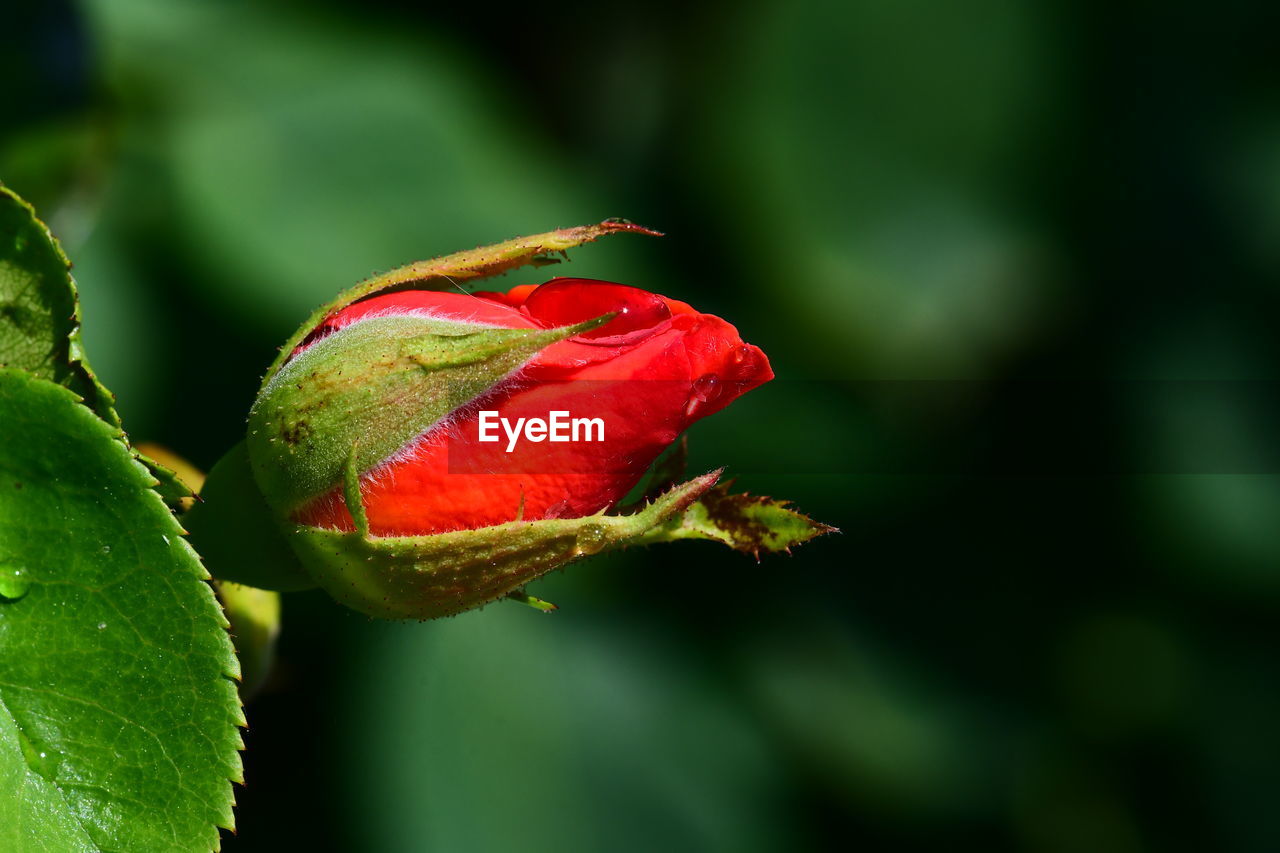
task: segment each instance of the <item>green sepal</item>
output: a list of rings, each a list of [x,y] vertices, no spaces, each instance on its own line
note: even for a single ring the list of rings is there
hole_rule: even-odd
[[[269,502],[283,517],[342,482],[345,469],[351,464],[363,475],[458,409],[490,390],[546,346],[607,322],[608,316],[554,329],[501,328],[446,321],[417,314],[368,318],[333,333],[297,355],[265,385],[250,413],[247,445],[256,481]]]
[[[750,554],[758,559],[760,552],[790,551],[791,547],[828,533],[839,532],[837,528],[818,522],[789,508],[787,501],[730,492],[731,482],[710,489],[680,514],[645,532],[630,544],[650,544],[692,539],[701,539],[719,542],[741,552]]]
[[[678,516],[714,484],[720,472],[716,470],[674,488],[637,513],[624,516],[595,515],[579,518],[512,522],[484,528],[413,537],[379,537],[300,526],[294,528],[289,539],[314,580],[341,603],[374,617],[423,620],[453,615],[522,590],[524,585],[577,559],[627,545],[654,528]]]
[[[436,290],[452,289],[462,282],[474,281],[502,274],[525,265],[538,266],[556,261],[551,256],[615,233],[633,233],[662,237],[660,233],[622,219],[609,219],[597,224],[568,228],[526,236],[429,260],[416,262],[372,277],[356,285],[316,310],[285,344],[266,374],[266,381],[270,381],[286,362],[292,352],[312,330],[330,315],[358,301],[382,292],[397,289]]]
[[[201,555],[207,569],[215,578],[268,590],[291,591],[313,588],[315,584],[302,568],[276,522],[275,517],[255,483],[249,464],[245,442],[239,442],[213,466],[200,492],[200,499],[181,519],[192,545]]]

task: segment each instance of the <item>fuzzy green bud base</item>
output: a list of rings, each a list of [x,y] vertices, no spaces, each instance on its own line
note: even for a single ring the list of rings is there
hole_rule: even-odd
[[[341,603],[372,616],[395,619],[429,619],[453,615],[520,590],[525,584],[581,558],[623,546],[680,515],[717,481],[718,470],[677,486],[635,514],[624,516],[595,515],[579,518],[511,522],[497,526],[417,537],[371,537],[361,531],[345,532],[298,526],[287,536],[314,580]]]

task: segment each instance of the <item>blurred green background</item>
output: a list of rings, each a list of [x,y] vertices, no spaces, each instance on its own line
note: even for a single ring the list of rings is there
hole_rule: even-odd
[[[228,850],[521,851],[989,850],[1280,850],[1280,632],[1280,480],[1265,466],[1220,472],[1179,462],[1207,440],[1264,453],[1280,422],[1265,406],[1189,407],[1154,380],[1273,380],[1280,275],[1280,6],[1235,0],[1211,4],[784,0],[517,7],[371,2],[102,2],[12,4],[0,35],[0,179],[36,204],[72,257],[84,304],[86,345],[135,439],[161,441],[207,469],[235,440],[273,348],[322,300],[377,269],[522,234],[621,215],[669,232],[661,242],[621,237],[579,250],[558,273],[618,280],[657,290],[726,317],[770,355],[780,378],[692,431],[694,468],[728,465],[746,489],[785,497],[844,532],[758,563],[701,542],[592,560],[533,588],[562,607],[550,618],[510,604],[426,625],[373,623],[315,594],[288,595],[278,671],[249,709],[245,786]],[[1031,382],[1124,379],[1124,393],[1020,432],[985,402]],[[979,454],[970,469],[933,471],[927,461],[952,452],[958,436],[1033,446],[1042,464],[996,475]],[[1054,466],[1055,451],[1084,438],[1096,465]],[[929,392],[902,399],[903,380],[959,380]]]

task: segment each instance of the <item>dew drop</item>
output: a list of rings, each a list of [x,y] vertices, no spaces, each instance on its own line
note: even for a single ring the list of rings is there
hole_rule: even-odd
[[[102,553],[110,553],[112,549],[110,545],[104,545],[100,548]]]
[[[18,601],[28,593],[31,584],[24,570],[17,568],[0,567],[0,604]]]
[[[693,383],[693,397],[702,402],[711,402],[718,398],[724,390],[717,374],[708,373],[701,376]]]
[[[50,781],[54,780],[61,765],[64,755],[61,751],[53,749],[37,747],[30,739],[25,731],[19,726],[18,733],[19,744],[27,764],[35,772]]]
[[[606,531],[600,525],[587,525],[578,534],[576,540],[579,549],[586,553],[593,553],[599,550],[605,544],[607,537]]]
[[[99,622],[97,625],[97,629],[99,630],[103,630],[107,627],[107,623],[103,622]]]
[[[724,386],[719,377],[713,373],[707,373],[699,377],[693,382],[690,394],[686,406],[686,416],[692,416],[703,404],[712,402],[719,398],[724,391]]]

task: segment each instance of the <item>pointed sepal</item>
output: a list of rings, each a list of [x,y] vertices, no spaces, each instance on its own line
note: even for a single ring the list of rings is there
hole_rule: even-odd
[[[825,534],[839,532],[837,528],[816,521],[790,508],[788,501],[730,492],[731,482],[710,489],[679,515],[651,529],[630,544],[649,544],[694,539],[715,541],[758,558],[761,552],[788,552],[793,547]]]
[[[418,290],[442,290],[456,287],[462,282],[470,282],[502,274],[526,265],[538,266],[555,262],[554,256],[611,234],[622,233],[662,236],[660,232],[620,219],[608,219],[597,224],[567,228],[522,237],[425,261],[416,262],[370,278],[341,293],[338,297],[315,311],[282,348],[280,354],[267,372],[266,381],[271,380],[310,331],[315,328],[328,316],[358,301],[391,289],[409,286]]]
[[[289,536],[292,545],[314,581],[340,602],[369,615],[383,618],[423,620],[453,615],[520,591],[527,583],[583,557],[622,547],[680,515],[713,485],[721,472],[714,471],[674,488],[635,514],[620,516],[599,514],[580,518],[519,521],[483,528],[413,537],[371,537],[360,533],[296,526]]]

